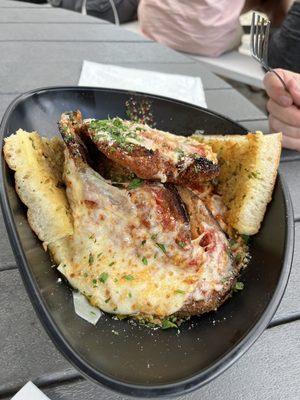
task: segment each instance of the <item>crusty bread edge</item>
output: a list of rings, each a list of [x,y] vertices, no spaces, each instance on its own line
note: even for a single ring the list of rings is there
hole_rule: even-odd
[[[268,186],[265,197],[266,197],[265,202],[260,208],[259,213],[256,212],[258,218],[255,218],[252,214],[251,219],[246,216],[247,212],[247,207],[249,207],[249,202],[255,204],[254,199],[251,199],[251,192],[253,196],[254,187],[260,187],[261,183],[259,180],[255,183],[251,182],[252,188],[250,191],[250,195],[246,196],[245,203],[239,210],[229,209],[228,214],[228,221],[239,233],[249,235],[256,234],[259,230],[266,211],[267,205],[271,201],[279,164],[281,152],[282,133],[268,134],[264,135],[259,131],[255,133],[250,133],[247,135],[195,135],[196,138],[207,143],[212,140],[227,142],[243,142],[246,144],[250,137],[255,137],[258,133],[259,135],[261,145],[257,145],[257,149],[255,162],[260,162],[263,153],[266,151],[270,154],[270,139],[274,146],[271,156],[272,163],[269,176],[266,178],[266,182],[268,182]]]
[[[258,233],[266,212],[267,206],[271,200],[277,176],[281,153],[282,133],[275,133],[262,136],[262,145],[258,145],[258,151],[256,157],[256,162],[261,162],[265,156],[265,155],[271,159],[268,162],[270,169],[264,168],[262,172],[264,174],[263,178],[252,179],[250,192],[246,198],[244,203],[237,215],[236,222],[233,227],[241,234],[252,235]],[[258,179],[262,179],[266,184],[264,196],[265,200],[258,209],[259,204],[250,198],[255,194],[255,188],[261,188],[261,181]],[[253,209],[249,213],[249,205]],[[253,218],[248,218],[250,213]]]

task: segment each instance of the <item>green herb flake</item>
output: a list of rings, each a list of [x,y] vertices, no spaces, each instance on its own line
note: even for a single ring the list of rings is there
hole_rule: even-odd
[[[116,318],[119,320],[122,320],[128,318],[128,315],[124,314],[116,314]]]
[[[90,311],[90,315],[91,314],[95,316],[97,314],[93,311]]]
[[[115,264],[115,262],[114,261],[110,263],[109,266],[111,266]]]
[[[239,244],[239,243],[232,239],[230,239],[229,242],[231,250],[233,251],[238,249],[240,245]]]
[[[71,142],[73,140],[73,136],[70,134],[68,134],[64,136],[64,141],[67,143]]]
[[[98,280],[102,283],[105,283],[107,280],[109,276],[110,275],[106,272],[102,272],[98,279],[100,279]]]
[[[142,246],[144,246],[146,242],[146,240],[143,240],[141,243]]]
[[[175,323],[170,321],[171,320],[163,320],[162,323],[162,329],[178,328],[178,327]]]
[[[93,279],[92,282],[95,286],[97,284],[97,280],[95,279]]]
[[[230,278],[228,277],[224,277],[221,279],[221,283],[224,284],[228,283],[228,282]]]
[[[175,150],[178,155],[178,158],[180,162],[185,156],[185,154],[183,150],[179,148],[175,149]]]
[[[128,294],[129,299],[130,298],[132,298],[132,295],[130,291]]]
[[[111,299],[112,298],[107,298],[105,301],[105,303],[108,303]]]
[[[144,265],[148,265],[148,261],[146,257],[142,257],[142,261]]]
[[[234,260],[235,260],[235,263],[239,264],[244,258],[245,254],[242,252],[238,252],[240,253],[237,253]]]
[[[128,281],[131,281],[135,278],[131,275],[124,275],[123,278]]]
[[[88,276],[88,273],[84,272],[83,276],[86,277]]]
[[[118,279],[116,278],[114,278],[114,282],[117,283],[118,281]]]
[[[264,180],[260,177],[260,173],[256,171],[252,171],[254,172],[250,172],[250,174],[248,176],[249,179],[253,179]]]
[[[238,282],[240,281],[236,282],[233,288],[234,292],[240,291],[244,289],[244,283],[242,282]]]
[[[164,244],[156,242],[157,243],[155,243],[158,248],[159,248],[165,255],[167,251]]]
[[[245,243],[247,244],[249,240],[250,236],[248,235],[242,234],[241,236]]]
[[[136,178],[134,179],[129,183],[128,188],[129,190],[137,188],[143,183],[143,180],[139,179],[140,178]]]
[[[179,294],[185,294],[185,291],[178,289],[174,291],[176,292],[174,293]]]
[[[154,242],[156,240],[158,235],[156,234],[152,234],[151,237],[151,238]]]
[[[92,253],[91,254],[90,252],[88,261],[89,265],[92,265],[94,261],[94,257]]]
[[[182,247],[180,248],[185,248],[186,244],[185,242],[180,241],[179,243],[178,241],[178,246]]]
[[[36,149],[33,138],[29,137],[30,140],[32,144],[33,149]]]

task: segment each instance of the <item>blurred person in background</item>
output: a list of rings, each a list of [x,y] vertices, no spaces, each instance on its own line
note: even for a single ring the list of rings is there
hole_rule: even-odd
[[[177,50],[189,53],[213,57],[218,57],[223,53],[238,47],[240,43],[243,32],[239,19],[241,14],[254,9],[266,13],[271,20],[273,26],[279,26],[284,19],[291,2],[290,0],[178,0],[140,0],[140,4],[138,10],[138,18],[140,22],[141,30],[144,35],[154,40]]]
[[[267,108],[269,112],[269,123],[271,132],[283,132],[283,147],[300,151],[300,74],[285,70],[278,69],[276,70],[284,80],[288,89],[288,93],[284,88],[278,77],[276,77],[274,73],[269,72],[265,75],[264,82],[265,88],[269,98],[267,105]]]
[[[138,10],[138,17],[140,24],[141,32],[146,36],[154,40],[177,50],[189,53],[215,57],[238,46],[240,43],[243,31],[239,22],[239,17],[244,7],[245,0],[221,0],[217,1],[207,0],[140,0],[140,4]]]
[[[79,12],[83,12],[89,15],[103,19],[110,22],[115,23],[116,21],[111,1],[113,1],[118,17],[119,22],[122,23],[128,22],[137,19],[137,9],[139,0],[72,0],[47,0],[51,5],[55,7],[60,7]]]
[[[287,2],[290,6],[286,17],[278,29],[273,31],[270,37],[269,44],[268,59],[269,65],[273,68],[281,68],[300,73],[300,0]]]

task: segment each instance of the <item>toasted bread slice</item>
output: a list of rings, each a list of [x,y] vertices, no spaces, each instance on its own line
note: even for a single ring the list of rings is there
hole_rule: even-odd
[[[20,129],[17,133],[5,139],[4,152],[5,159],[10,168],[15,171],[15,180],[16,190],[21,200],[28,208],[28,220],[30,225],[41,241],[43,241],[45,246],[73,233],[73,226],[68,201],[66,197],[65,190],[62,186],[63,156],[64,145],[62,141],[57,138],[50,139],[42,138],[35,132],[26,132]]]
[[[215,135],[195,135],[194,137],[203,142],[210,145],[217,154],[220,166],[220,174],[217,179],[218,183],[217,190],[222,196],[224,202],[228,208],[227,218],[227,222],[241,234],[252,235],[258,232],[266,210],[267,205],[271,199],[280,160],[282,133],[264,135],[260,132],[243,135],[229,135],[223,136]]]

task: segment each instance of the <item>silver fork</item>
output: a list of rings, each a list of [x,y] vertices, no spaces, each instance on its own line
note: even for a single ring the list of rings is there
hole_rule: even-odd
[[[278,78],[281,82],[287,92],[289,91],[282,77],[273,69],[268,65],[268,44],[270,28],[270,21],[257,13],[253,11],[252,18],[250,34],[250,48],[251,56],[261,64],[265,70],[274,73]]]

